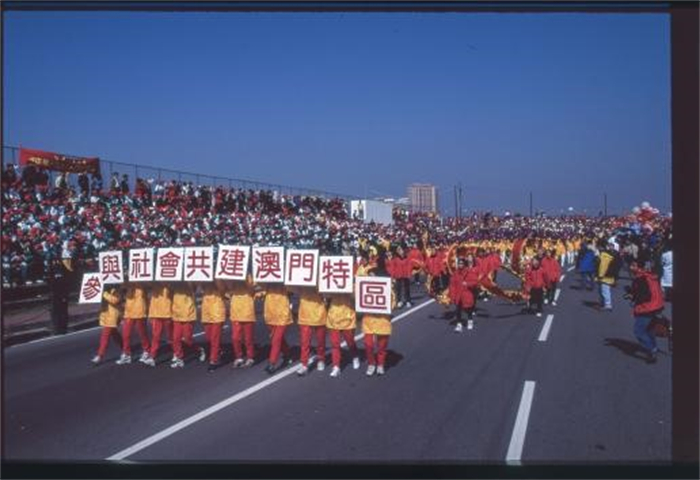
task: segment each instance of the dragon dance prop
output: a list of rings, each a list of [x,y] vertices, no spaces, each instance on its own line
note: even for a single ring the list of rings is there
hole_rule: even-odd
[[[494,295],[505,299],[511,302],[516,302],[524,300],[528,298],[527,293],[522,289],[504,289],[494,282],[490,275],[482,277],[479,287]],[[514,275],[524,284],[524,274],[521,260],[525,239],[518,239],[514,244],[511,259],[511,265],[502,265],[500,268]],[[474,254],[479,246],[471,243],[462,243],[460,244],[454,244],[449,248],[447,256],[447,269],[450,275],[456,270],[457,257],[469,254]],[[426,283],[427,289],[431,296],[440,304],[448,307],[451,303],[448,287],[440,292],[432,292],[432,278],[429,274]]]

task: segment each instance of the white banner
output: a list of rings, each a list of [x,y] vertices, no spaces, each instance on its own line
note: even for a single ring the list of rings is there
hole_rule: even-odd
[[[124,269],[122,252],[120,251],[99,252],[99,270],[101,277],[102,284],[120,284],[124,282]]]
[[[356,276],[355,305],[356,311],[362,313],[387,314],[391,314],[391,279],[387,277]]]
[[[285,271],[284,266],[284,247],[253,247],[252,251],[253,265],[253,278],[256,283],[280,283],[284,282],[284,275]]]
[[[157,253],[156,272],[155,277],[156,281],[181,281],[183,276],[184,256],[184,248],[159,248]]]
[[[215,278],[229,280],[245,280],[247,275],[248,267],[250,260],[250,246],[239,246],[219,245],[217,261],[215,267]]]
[[[101,273],[87,273],[83,275],[80,292],[79,303],[84,304],[101,303],[104,285],[101,279]]]
[[[320,256],[319,269],[319,292],[324,293],[353,293],[353,278],[354,260],[352,256]]]
[[[290,249],[286,251],[285,272],[285,284],[295,286],[317,286],[319,250],[308,250]]]
[[[214,255],[212,246],[206,247],[189,247],[185,248],[184,280],[188,281],[205,282],[209,282],[214,280]]]
[[[128,275],[129,281],[135,282],[138,281],[153,281],[155,276],[154,263],[155,256],[153,248],[142,248],[140,249],[133,249],[129,250],[129,266]]]

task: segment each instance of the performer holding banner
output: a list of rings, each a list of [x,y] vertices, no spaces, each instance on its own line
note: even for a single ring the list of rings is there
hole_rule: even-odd
[[[301,349],[300,358],[301,364],[297,372],[298,376],[303,376],[308,373],[309,363],[309,354],[312,333],[316,338],[316,342],[317,370],[322,372],[325,368],[325,349],[326,331],[327,311],[324,299],[313,287],[298,287],[296,291],[300,294],[298,317],[298,322],[300,333],[300,345]]]
[[[192,282],[180,282],[175,284],[173,291],[172,318],[173,322],[173,357],[171,361],[171,368],[184,368],[184,346],[193,351],[197,351],[200,363],[206,361],[206,353],[203,347],[195,346],[193,338],[193,328],[197,318],[195,299],[195,290]]]
[[[222,280],[217,279],[213,282],[208,282],[203,284],[203,292],[201,308],[201,320],[203,324],[207,340],[209,344],[209,362],[208,371],[212,372],[219,366],[221,334],[223,325],[226,318],[226,309],[224,295],[225,288]]]
[[[229,281],[230,308],[230,318],[232,326],[232,341],[235,359],[232,366],[235,368],[245,367],[249,367],[253,365],[255,356],[254,351],[254,325],[256,321],[255,304],[255,290],[251,273],[249,273],[246,281]],[[246,359],[243,358],[243,343],[245,347]]]
[[[142,362],[149,366],[154,367],[160,345],[162,332],[165,331],[168,344],[172,345],[173,334],[172,329],[172,291],[170,287],[167,283],[159,282],[155,282],[151,289],[151,296],[148,313],[152,329],[151,346],[149,356]]]
[[[121,349],[122,342],[117,328],[121,312],[119,306],[121,300],[118,287],[110,285],[105,287],[103,294],[103,299],[99,316],[99,323],[102,328],[98,350],[96,355],[92,360],[92,364],[97,365],[101,363],[107,350],[110,336]]]
[[[268,329],[271,343],[268,364],[264,370],[269,374],[271,374],[278,370],[281,366],[291,364],[291,350],[284,337],[287,328],[292,322],[289,295],[283,284],[271,283],[265,287],[264,294],[264,319]],[[278,365],[280,353],[282,353],[283,357],[282,365]]]
[[[354,300],[352,294],[329,294],[330,305],[328,311],[327,327],[330,333],[330,337],[332,349],[331,355],[333,367],[330,376],[334,378],[340,376],[341,352],[341,336],[347,344],[352,358],[353,369],[360,369],[360,361],[355,340],[354,335],[356,329],[357,317],[353,304]]]
[[[141,343],[142,349],[142,353],[139,361],[143,362],[148,358],[149,354],[150,343],[148,337],[146,325],[147,307],[147,296],[144,284],[136,282],[129,282],[127,286],[124,313],[124,319],[122,327],[122,356],[115,362],[120,365],[130,364],[132,360],[131,353],[131,330],[135,324]]]
[[[356,300],[361,306],[365,304],[370,306],[379,305],[385,306],[389,313],[364,313],[362,324],[367,362],[368,366],[366,372],[366,376],[379,375],[384,375],[389,338],[392,332],[391,315],[391,310],[395,305],[395,297],[391,294],[392,290],[388,281],[382,289],[378,282],[363,282],[358,272],[358,276]],[[382,251],[377,258],[377,266],[368,274],[372,277],[387,277],[388,273],[386,269],[386,258]],[[376,357],[374,350],[376,343],[377,347]],[[387,306],[387,296],[390,300]],[[363,283],[369,285],[364,288]]]

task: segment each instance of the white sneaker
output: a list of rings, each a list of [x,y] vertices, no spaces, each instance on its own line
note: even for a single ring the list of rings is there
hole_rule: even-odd
[[[247,359],[243,365],[243,367],[249,367],[253,366],[254,362],[254,360],[252,359]]]
[[[148,352],[142,352],[142,353],[139,359],[140,362],[143,362],[150,357]]]
[[[488,302],[489,301],[489,297],[484,297],[483,300],[484,302]]]
[[[547,305],[548,305],[549,301],[546,299],[544,299],[544,304]]]
[[[92,358],[91,363],[95,365],[97,365],[101,363],[102,361],[102,357],[98,355],[96,355],[96,356]]]
[[[454,329],[455,332],[458,333],[462,333],[463,331],[463,327],[462,323],[457,323]]]
[[[324,371],[325,369],[325,363],[324,361],[320,361],[317,363],[317,367],[316,367],[318,371]]]
[[[184,365],[184,360],[178,358],[170,364],[171,368],[183,368],[185,364]]]
[[[374,365],[370,365],[367,367],[366,374],[368,376],[373,376],[376,370],[376,366]]]
[[[553,301],[552,304],[552,306],[557,306],[557,305],[556,301]]]
[[[403,302],[398,302],[396,308],[399,309],[403,308],[403,304],[404,306]]]
[[[354,357],[352,363],[353,369],[357,370],[358,369],[360,368],[360,360],[358,357]]]
[[[149,357],[144,360],[143,361],[144,364],[151,367],[155,367],[156,366],[155,361],[154,359],[149,356]]]
[[[340,376],[340,368],[336,366],[334,366],[330,374],[331,377],[336,378]]]
[[[406,303],[406,307],[409,308],[413,307],[412,306],[412,304],[410,301]]]
[[[201,362],[205,362],[206,360],[206,352],[204,348],[200,348],[198,360]]]
[[[467,328],[468,330],[472,330],[474,328],[474,324],[473,320],[468,320],[467,324]]]
[[[380,365],[380,366],[377,367],[377,375],[384,375],[385,373],[384,367]]]
[[[308,372],[308,367],[304,365],[300,365],[298,369],[297,370],[297,375],[299,376],[303,376],[307,374]]]
[[[536,314],[537,317],[542,317],[542,313],[538,312]]]
[[[130,355],[122,354],[118,360],[115,363],[118,365],[130,364],[132,360],[131,356]]]
[[[233,363],[233,367],[235,368],[239,368],[243,366],[244,364],[244,360],[241,358],[237,358]]]

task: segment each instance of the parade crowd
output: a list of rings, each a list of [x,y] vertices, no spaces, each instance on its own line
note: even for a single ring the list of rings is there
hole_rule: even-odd
[[[456,307],[456,333],[464,331],[463,312],[470,330],[477,301],[495,294],[527,302],[528,311],[540,317],[545,304],[556,304],[555,294],[562,266],[576,264],[584,288],[599,290],[601,311],[613,309],[611,291],[624,267],[635,278],[627,295],[634,304],[635,334],[653,363],[658,349],[648,327],[663,309],[664,299],[670,299],[672,286],[671,221],[644,204],[628,215],[616,217],[495,215],[484,213],[458,218],[442,218],[433,214],[396,211],[393,225],[374,224],[351,218],[344,200],[282,195],[266,190],[248,190],[138,179],[131,193],[127,177],[114,174],[106,188],[99,176],[79,175],[75,189],[62,173],[51,187],[46,172],[28,166],[20,173],[10,165],[2,173],[2,241],[3,283],[5,287],[47,280],[58,261],[79,272],[95,270],[98,252],[141,247],[202,246],[223,244],[282,245],[291,248],[314,248],[327,255],[343,254],[357,257],[356,275],[391,276],[397,309],[412,306],[410,283],[423,279],[430,295]],[[193,353],[213,371],[220,365],[220,346],[223,322],[230,320],[235,367],[251,366],[255,358],[254,345],[255,301],[263,301],[263,314],[271,346],[266,370],[270,373],[292,360],[284,331],[296,321],[300,332],[301,354],[300,376],[309,371],[311,338],[316,338],[317,368],[323,371],[326,333],[330,332],[333,377],[340,375],[342,340],[347,344],[354,369],[361,367],[353,334],[361,320],[369,375],[384,373],[392,316],[355,313],[351,294],[322,295],[313,289],[255,285],[249,282],[216,281],[198,286],[187,282],[141,284],[133,282],[106,288],[99,320],[103,330],[94,364],[102,363],[111,337],[123,351],[117,364],[132,363],[130,333],[135,327],[142,343],[141,362],[154,367],[163,334],[173,349],[172,368],[183,367],[186,353]],[[504,292],[497,285],[498,272],[507,269],[522,280],[520,292]],[[209,353],[193,341],[193,324],[200,319],[205,329]],[[295,319],[291,307],[293,297],[299,300]],[[145,319],[150,319],[150,336]]]

